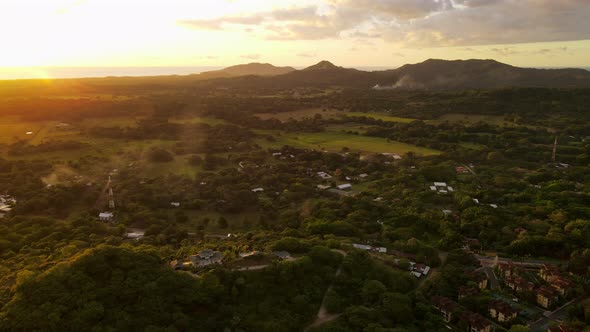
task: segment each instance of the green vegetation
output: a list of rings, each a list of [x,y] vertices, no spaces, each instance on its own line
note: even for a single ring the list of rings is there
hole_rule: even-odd
[[[497,287],[477,290],[481,262],[494,266],[493,260],[553,263],[571,286],[554,300],[551,309],[588,292],[590,276],[590,167],[590,96],[586,90],[512,89],[485,91],[383,91],[292,86],[241,85],[240,79],[209,81],[202,80],[166,82],[163,78],[81,80],[78,87],[65,82],[2,84],[11,93],[0,92],[0,276],[0,331],[44,330],[221,331],[360,331],[436,331],[451,328],[468,329],[460,315],[468,311],[493,319],[487,307],[500,298],[520,310],[518,318],[502,327],[516,331],[540,318],[544,309],[539,309],[534,293],[552,283],[540,277],[538,265],[516,269],[516,274],[533,285],[534,292],[514,293],[507,285],[508,281],[496,267]],[[572,328],[588,325],[587,302],[573,302],[559,319]],[[443,296],[457,302],[459,312],[446,323],[432,303],[432,296]],[[220,259],[204,264],[198,253],[212,253]],[[429,275],[413,274],[422,263],[430,269]],[[354,250],[353,244],[371,245],[372,250]],[[458,300],[460,290],[470,293]],[[488,261],[473,253],[491,257]]]

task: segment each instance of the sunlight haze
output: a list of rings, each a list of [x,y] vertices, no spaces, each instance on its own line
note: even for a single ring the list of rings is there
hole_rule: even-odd
[[[0,67],[68,66],[224,66],[249,62],[268,62],[277,65],[305,66],[326,59],[343,66],[385,66],[393,68],[408,63],[415,63],[430,58],[454,59],[491,58],[514,65],[529,67],[590,67],[590,25],[585,17],[590,16],[590,7],[587,1],[504,0],[494,1],[457,0],[423,1],[394,0],[386,1],[318,0],[314,1],[206,0],[2,0],[0,4],[0,25],[3,40]]]

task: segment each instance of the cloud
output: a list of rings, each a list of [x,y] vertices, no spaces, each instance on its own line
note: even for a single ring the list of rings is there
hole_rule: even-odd
[[[261,55],[259,54],[246,54],[248,55],[244,55],[240,56],[241,58],[253,60],[257,60],[261,58]]]
[[[590,2],[586,0],[323,0],[316,6],[290,7],[238,16],[230,16],[204,20],[185,20],[178,23],[191,28],[198,29],[231,31],[233,26],[250,29],[255,27],[263,32],[264,38],[272,40],[308,40],[345,38],[356,40],[380,39],[403,47],[422,48],[448,46],[464,46],[581,40],[590,39]],[[495,50],[499,53],[508,54],[509,50]]]
[[[316,54],[314,53],[298,53],[297,55],[298,57],[309,58],[315,58],[316,56]]]

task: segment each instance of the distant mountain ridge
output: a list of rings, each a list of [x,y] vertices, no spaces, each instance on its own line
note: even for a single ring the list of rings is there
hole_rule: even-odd
[[[232,66],[219,70],[203,72],[198,75],[207,78],[227,77],[246,76],[250,75],[263,76],[272,76],[285,74],[296,70],[295,68],[289,67],[278,67],[268,63],[258,63],[254,62],[254,63],[243,64]]]
[[[247,70],[235,69],[241,66],[228,67],[219,72],[229,73],[227,77],[255,75],[260,77],[244,78],[233,82],[229,79],[218,83],[239,86],[246,83],[252,86],[289,88],[301,86],[321,87],[335,86],[361,88],[392,89],[454,90],[461,89],[488,89],[514,87],[538,87],[567,88],[590,87],[590,72],[583,69],[541,69],[516,67],[493,60],[472,59],[468,60],[447,60],[431,59],[415,64],[407,64],[396,69],[370,72],[336,66],[330,62],[325,60],[301,70],[296,70],[290,67],[275,67],[266,63],[264,68],[269,68],[265,75],[260,68],[251,64],[242,66],[250,66]]]

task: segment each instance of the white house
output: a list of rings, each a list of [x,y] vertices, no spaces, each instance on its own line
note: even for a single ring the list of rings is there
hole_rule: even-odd
[[[264,189],[260,187],[256,188],[255,188],[251,190],[251,191],[255,193],[262,192],[264,191]]]
[[[332,176],[324,172],[317,172],[317,174],[320,178],[325,179],[331,179],[332,177]]]
[[[337,186],[337,189],[340,190],[346,190],[351,189],[352,185],[349,183],[345,183],[347,184],[342,184]]]
[[[355,244],[353,244],[353,247],[357,249],[366,250],[367,250],[367,251],[372,249],[373,248],[369,245]]]
[[[171,202],[170,205],[174,207],[180,207],[181,203],[180,205],[180,202]]]
[[[446,182],[434,182],[434,186],[439,187],[447,187],[447,186]]]
[[[102,221],[111,221],[113,219],[114,215],[113,213],[109,212],[102,212],[100,213],[99,214],[99,219]]]

